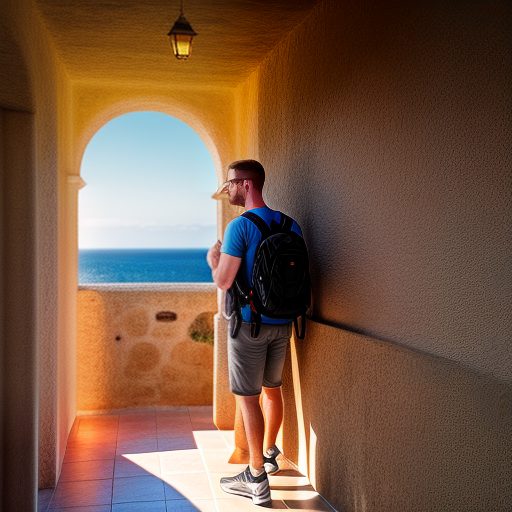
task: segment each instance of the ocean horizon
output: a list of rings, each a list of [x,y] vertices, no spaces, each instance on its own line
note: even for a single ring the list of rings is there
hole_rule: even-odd
[[[182,283],[186,282],[197,283],[212,282],[211,271],[206,262],[207,248],[143,248],[127,249],[123,248],[105,249],[91,249],[79,249],[79,284],[110,283]]]

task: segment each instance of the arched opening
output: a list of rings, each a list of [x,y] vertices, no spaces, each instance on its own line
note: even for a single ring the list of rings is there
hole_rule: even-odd
[[[210,195],[217,185],[214,160],[199,135],[187,123],[161,112],[150,111],[128,113],[114,118],[100,128],[89,141],[82,160],[81,174],[88,185],[80,194],[79,239],[80,255],[79,284],[109,282],[211,282],[211,275],[205,262],[206,250],[216,238],[216,205]]]
[[[217,185],[214,160],[200,137],[190,126],[166,113],[134,111],[114,118],[100,128],[90,140],[83,157],[81,173],[88,185],[80,193],[80,285],[78,290],[76,404],[78,414],[117,409],[182,405],[210,405],[212,400],[213,376],[213,347],[197,337],[194,321],[198,315],[209,315],[211,325],[216,304],[216,291],[206,259],[207,249],[216,238],[216,202],[210,198]]]

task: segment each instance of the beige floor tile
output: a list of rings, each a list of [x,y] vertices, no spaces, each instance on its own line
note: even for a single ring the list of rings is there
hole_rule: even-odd
[[[205,449],[206,450],[201,450],[206,468],[209,472],[218,473],[227,473],[234,472],[238,473],[245,469],[248,464],[233,464],[227,463],[231,453],[228,449],[217,450]]]
[[[230,448],[233,448],[235,444],[234,431],[232,430],[222,430],[218,431],[220,432],[222,436],[225,440],[227,444]]]
[[[276,488],[298,488],[310,485],[308,478],[304,476],[297,472],[280,471],[277,474],[269,476],[269,480],[271,487]]]
[[[197,445],[200,449],[223,449],[228,448],[228,446],[220,431],[206,430],[204,431],[198,430],[193,431],[195,441]]]
[[[220,499],[215,501],[219,512],[257,512],[260,510],[266,510],[270,508],[281,510],[287,510],[286,504],[279,500],[272,499],[272,507],[258,507],[253,504],[251,499],[237,496],[234,496],[234,499]]]
[[[236,500],[240,501],[241,497],[230,494],[223,491],[220,486],[220,479],[223,477],[235,476],[238,472],[234,471],[229,473],[213,473],[209,472],[208,476],[214,499],[217,500]]]
[[[170,474],[168,473],[163,475],[162,480],[175,491],[182,495],[185,499],[213,499],[212,491],[210,485],[206,472],[198,472],[194,473]]]
[[[280,499],[286,501],[290,500],[297,501],[306,501],[311,500],[318,497],[318,493],[314,489],[312,486],[308,486],[284,488],[276,488],[271,485],[273,495],[276,499]]]
[[[197,449],[193,449],[189,450],[183,450],[165,451],[159,453],[162,475],[168,474],[179,473],[201,472],[205,470],[201,455]]]

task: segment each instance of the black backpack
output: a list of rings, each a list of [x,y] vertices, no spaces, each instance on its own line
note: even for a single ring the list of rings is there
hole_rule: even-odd
[[[300,340],[305,337],[306,312],[310,305],[311,289],[308,252],[303,238],[292,231],[293,220],[281,212],[281,221],[278,225],[274,220],[269,227],[261,217],[249,211],[241,215],[254,223],[261,233],[261,240],[255,255],[251,283],[246,282],[242,265],[232,286],[226,294],[226,313],[235,315],[231,327],[231,337],[236,338],[242,322],[241,308],[249,303],[251,310],[251,336],[257,337],[260,330],[262,315],[272,318],[288,319],[293,320],[296,335]],[[299,317],[301,320],[299,330]]]

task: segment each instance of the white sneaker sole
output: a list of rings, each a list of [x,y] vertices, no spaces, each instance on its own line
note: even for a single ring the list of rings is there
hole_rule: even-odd
[[[271,504],[271,494],[269,488],[268,492],[261,496],[256,496],[251,493],[247,491],[244,491],[240,489],[233,489],[229,487],[225,487],[221,484],[221,488],[224,492],[245,497],[252,499],[253,504],[258,505],[262,505]]]

